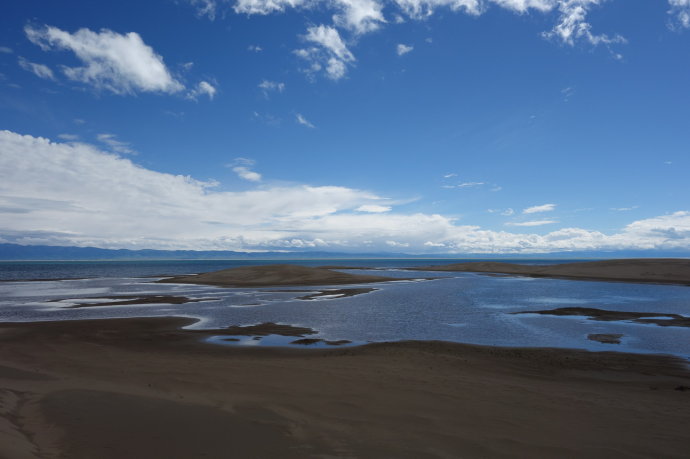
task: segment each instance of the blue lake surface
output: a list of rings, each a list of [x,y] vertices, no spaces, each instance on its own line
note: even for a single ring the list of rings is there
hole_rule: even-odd
[[[408,340],[442,340],[488,345],[578,348],[582,349],[673,354],[690,359],[690,328],[589,320],[585,317],[562,317],[511,313],[567,307],[585,307],[621,311],[672,313],[690,316],[690,288],[683,286],[560,280],[502,276],[498,277],[469,273],[445,273],[401,270],[402,267],[452,263],[456,260],[301,260],[288,262],[313,266],[344,265],[369,268],[347,272],[374,274],[400,278],[400,281],[365,285],[377,289],[370,293],[344,298],[326,297],[313,300],[300,300],[307,290],[339,289],[347,286],[259,288],[222,288],[207,286],[153,283],[157,276],[211,271],[230,267],[272,263],[268,261],[222,261],[0,262],[0,301],[0,321],[39,321],[133,317],[182,316],[200,319],[191,328],[221,329],[228,326],[273,322],[308,327],[318,331],[313,337],[334,340],[346,339],[357,342]],[[85,299],[96,303],[114,295],[183,295],[205,301],[178,305],[158,304],[96,307],[73,309],[67,307]],[[621,344],[602,344],[588,339],[587,334],[614,333],[623,335]],[[243,345],[282,345],[286,340],[268,338],[251,342],[244,338]],[[433,280],[404,280],[404,278],[437,277]],[[530,259],[530,263],[555,263]],[[18,281],[38,278],[55,280]]]

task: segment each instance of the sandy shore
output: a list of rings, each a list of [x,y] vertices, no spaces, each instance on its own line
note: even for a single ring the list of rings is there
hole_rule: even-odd
[[[233,268],[194,275],[172,277],[157,281],[163,283],[180,283],[214,285],[224,287],[249,287],[282,286],[333,285],[384,282],[398,280],[390,277],[367,275],[357,275],[335,271],[322,267],[310,267],[286,264]]]
[[[497,262],[472,262],[413,268],[409,270],[434,271],[471,272],[509,274],[536,277],[550,277],[579,280],[591,280],[614,281],[649,283],[662,283],[690,285],[690,259],[617,259],[601,261],[568,263],[552,265],[526,265]]]
[[[687,457],[690,434],[690,372],[672,357],[543,349],[507,349],[434,342],[403,342],[324,350],[297,350],[214,346],[199,341],[207,332],[179,330],[192,320],[186,318],[0,324],[0,458],[88,458],[365,457],[388,458],[475,457]]]

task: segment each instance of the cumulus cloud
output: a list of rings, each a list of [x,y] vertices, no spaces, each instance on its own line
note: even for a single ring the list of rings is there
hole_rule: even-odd
[[[530,207],[523,209],[522,213],[525,214],[530,214],[543,212],[547,212],[555,210],[556,204],[545,204],[543,205],[539,205]]]
[[[690,246],[690,212],[682,211],[632,222],[613,234],[579,228],[562,228],[542,234],[487,230],[475,225],[459,224],[455,219],[438,214],[386,212],[371,212],[386,199],[372,192],[337,186],[283,185],[279,186],[259,185],[246,191],[219,191],[217,182],[163,173],[144,168],[121,156],[81,143],[56,143],[43,138],[0,130],[0,212],[12,216],[0,220],[0,241],[27,244],[70,245],[127,248],[258,250],[319,248],[338,251],[391,250],[421,253],[538,253],[575,250],[686,249]],[[233,164],[251,170],[251,160],[244,159]]]
[[[139,91],[148,92],[174,93],[183,90],[184,86],[173,77],[160,56],[135,32],[120,34],[106,29],[96,32],[83,28],[73,34],[51,26],[38,27],[26,26],[25,32],[28,39],[46,51],[51,49],[72,51],[84,65],[80,67],[63,67],[63,71],[69,79],[90,85],[99,90],[106,90],[119,94],[131,94]]]
[[[409,46],[404,44],[398,44],[396,48],[396,52],[398,56],[401,56],[406,54],[412,51],[414,48],[413,46]]]
[[[300,114],[298,112],[296,115],[296,119],[297,123],[306,127],[311,128],[315,128],[315,126]]]
[[[19,65],[25,70],[29,71],[33,73],[40,78],[54,80],[55,78],[52,70],[48,66],[41,64],[30,62],[21,56],[18,60]]]
[[[194,100],[198,100],[199,97],[203,95],[208,96],[209,100],[213,100],[217,91],[216,87],[210,83],[206,81],[202,81],[197,84],[197,86],[188,93],[187,97]]]
[[[310,28],[309,36],[319,28],[327,28],[335,32],[337,28],[350,33],[355,40],[361,35],[378,29],[388,23],[383,13],[384,7],[388,7],[393,23],[402,23],[406,21],[405,17],[415,20],[426,20],[438,10],[445,9],[458,13],[480,16],[492,7],[503,8],[520,15],[535,12],[556,17],[556,23],[551,29],[543,32],[542,36],[572,46],[579,42],[585,42],[591,45],[609,45],[626,43],[625,38],[617,34],[611,35],[593,32],[588,16],[592,9],[604,4],[607,0],[394,0],[388,3],[381,0],[333,0],[326,2],[310,0],[238,0],[233,7],[236,13],[251,15],[264,15],[284,12],[291,9],[309,10],[314,9],[325,9],[332,12],[332,25],[324,25]],[[324,69],[330,77],[337,80],[345,74],[348,64],[354,61],[353,57],[349,59],[330,54],[331,49],[326,46],[296,50],[296,54],[310,61],[311,65],[307,72],[311,74]],[[690,22],[690,9],[687,5],[688,0],[669,0],[672,13],[686,28]],[[399,55],[412,51],[412,47],[400,43],[396,49]],[[621,58],[620,54],[611,52],[617,58]],[[326,55],[318,55],[326,49]]]

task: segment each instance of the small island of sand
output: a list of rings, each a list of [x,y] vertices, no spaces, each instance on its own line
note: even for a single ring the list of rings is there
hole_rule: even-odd
[[[254,266],[233,268],[195,275],[181,276],[163,279],[157,282],[168,283],[201,284],[225,287],[257,287],[280,286],[331,285],[369,283],[393,281],[398,279],[383,276],[363,275],[358,275],[340,272],[324,268],[284,264]]]

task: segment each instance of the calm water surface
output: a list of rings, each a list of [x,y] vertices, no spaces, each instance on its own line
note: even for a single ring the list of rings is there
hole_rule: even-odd
[[[690,316],[690,288],[682,286],[538,279],[514,277],[497,277],[468,273],[407,272],[397,268],[454,262],[447,260],[311,260],[291,262],[314,266],[325,265],[347,265],[371,268],[349,272],[369,273],[401,278],[398,282],[368,285],[377,288],[374,292],[353,297],[300,300],[304,290],[340,289],[344,286],[332,286],[252,289],[152,283],[156,276],[210,271],[234,266],[263,264],[267,261],[52,262],[0,263],[0,308],[0,321],[43,321],[127,317],[185,316],[201,319],[191,327],[215,329],[237,324],[244,325],[270,321],[313,328],[320,333],[312,336],[331,340],[348,339],[357,343],[411,339],[422,340],[443,340],[479,344],[510,346],[540,346],[675,354],[690,359],[690,328],[664,327],[623,322],[600,322],[581,317],[563,317],[511,314],[515,312],[577,306],[622,311],[670,313]],[[162,294],[206,299],[202,302],[177,305],[159,304],[68,309],[76,300],[105,301],[108,296]],[[586,339],[591,333],[616,333],[624,335],[620,345],[604,344]],[[279,337],[242,341],[246,344],[281,345],[289,341]],[[416,277],[438,277],[434,280],[401,280]],[[40,278],[57,280],[17,281]]]

